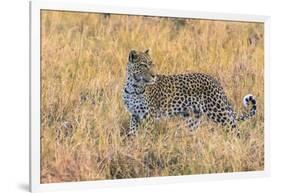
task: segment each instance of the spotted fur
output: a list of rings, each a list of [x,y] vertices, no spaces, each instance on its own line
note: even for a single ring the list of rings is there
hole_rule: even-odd
[[[138,52],[134,50],[129,52],[129,56],[126,73],[126,79],[123,92],[123,100],[125,105],[131,116],[130,126],[128,134],[133,134],[137,129],[141,121],[147,118],[157,119],[163,117],[168,117],[179,116],[186,120],[187,127],[192,131],[200,125],[203,116],[204,116],[217,123],[226,126],[236,133],[239,137],[240,132],[237,126],[237,121],[243,121],[250,118],[256,114],[256,101],[254,96],[250,94],[245,96],[243,100],[243,104],[247,108],[251,103],[252,107],[249,111],[239,116],[237,116],[229,102],[223,89],[219,82],[216,79],[209,75],[201,73],[194,73],[174,75],[157,75],[152,72],[153,63],[148,50],[144,52]]]

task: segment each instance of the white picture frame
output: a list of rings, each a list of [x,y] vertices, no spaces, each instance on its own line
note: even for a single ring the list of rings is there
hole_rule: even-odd
[[[130,186],[151,184],[168,183],[189,182],[194,181],[217,180],[260,177],[268,176],[270,173],[270,136],[269,95],[269,58],[270,20],[269,16],[230,14],[199,12],[180,10],[174,10],[152,9],[136,7],[106,6],[91,4],[64,2],[32,1],[30,4],[30,190],[34,192],[55,190],[59,190],[92,188]],[[239,172],[233,173],[209,174],[184,176],[162,177],[139,178],[133,179],[110,180],[94,181],[72,182],[45,184],[40,184],[40,24],[40,9],[51,10],[76,11],[88,12],[142,15],[155,16],[176,17],[221,20],[255,22],[260,22],[264,23],[264,46],[264,59],[265,96],[265,107],[264,118],[265,124],[264,137],[264,152],[265,154],[264,171]]]

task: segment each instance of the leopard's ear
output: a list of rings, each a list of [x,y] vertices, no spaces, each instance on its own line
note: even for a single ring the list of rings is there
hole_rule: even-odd
[[[146,49],[144,53],[146,54],[149,54],[149,50],[150,51],[148,48],[147,51]]]
[[[137,52],[136,50],[131,50],[129,53],[129,57],[128,58],[129,62],[135,62],[136,61],[138,57]]]

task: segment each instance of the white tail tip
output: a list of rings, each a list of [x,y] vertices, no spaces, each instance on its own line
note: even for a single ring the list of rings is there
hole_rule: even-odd
[[[254,96],[251,94],[246,95],[243,99],[243,103],[244,107],[246,107],[247,108],[249,104],[249,102],[253,99],[254,99]],[[252,99],[250,99],[251,97]]]

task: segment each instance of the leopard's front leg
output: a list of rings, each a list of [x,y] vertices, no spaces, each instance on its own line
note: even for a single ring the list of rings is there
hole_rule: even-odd
[[[130,136],[135,134],[140,124],[140,119],[138,115],[133,115],[135,114],[131,115],[129,130],[128,129],[127,135]]]
[[[128,132],[127,131],[127,136],[135,135],[138,129],[143,122],[145,127],[150,126],[152,125],[154,121],[153,116],[152,116],[148,113],[146,113],[141,116],[133,114],[132,114],[130,122],[130,126]]]

